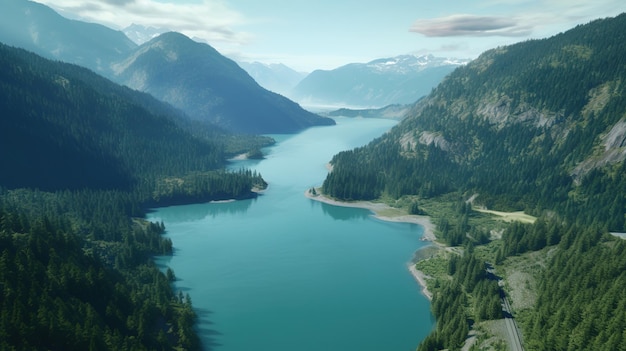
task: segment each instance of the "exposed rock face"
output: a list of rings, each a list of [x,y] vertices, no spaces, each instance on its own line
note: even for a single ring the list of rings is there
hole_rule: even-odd
[[[572,170],[571,174],[577,184],[579,184],[583,176],[595,168],[602,167],[611,164],[622,162],[626,159],[626,120],[622,119],[613,126],[608,133],[600,137],[602,142],[593,155],[589,157],[579,164]]]

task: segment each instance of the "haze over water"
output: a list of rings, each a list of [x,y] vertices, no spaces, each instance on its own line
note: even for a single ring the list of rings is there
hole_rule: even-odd
[[[150,220],[163,220],[174,245],[174,256],[159,259],[159,263],[172,267],[177,277],[175,289],[189,293],[199,317],[199,332],[205,349],[225,351],[261,350],[282,351],[335,351],[375,351],[414,350],[434,326],[427,299],[420,292],[420,287],[406,268],[415,250],[427,244],[421,241],[422,228],[416,224],[393,223],[377,220],[366,210],[331,206],[308,199],[303,194],[307,188],[321,185],[327,173],[325,166],[335,153],[366,144],[392,127],[396,122],[380,119],[339,119],[336,126],[311,128],[299,134],[274,136],[278,143],[267,150],[267,159],[259,161],[250,160],[233,163],[232,168],[246,167],[257,170],[270,185],[266,192],[256,199],[224,203],[212,203],[161,208],[150,214]]]

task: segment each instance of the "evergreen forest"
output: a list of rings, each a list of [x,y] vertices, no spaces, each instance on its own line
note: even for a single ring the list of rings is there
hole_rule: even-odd
[[[115,84],[82,67],[48,60],[23,50],[0,45],[0,265],[0,350],[149,350],[200,349],[201,345],[193,329],[195,317],[189,296],[172,290],[171,283],[176,279],[173,271],[162,272],[151,260],[154,255],[172,254],[172,242],[162,235],[165,230],[163,223],[150,223],[143,219],[148,207],[257,196],[254,190],[267,186],[261,175],[249,170],[226,171],[227,158],[268,146],[274,141],[268,137],[235,135],[208,124],[192,121],[180,111],[145,94]]]
[[[458,199],[455,211],[440,219],[438,229],[439,240],[460,248],[461,256],[449,260],[448,280],[437,282],[432,308],[437,320],[436,330],[420,345],[420,350],[460,349],[473,322],[486,318],[500,318],[491,308],[494,300],[483,296],[492,288],[484,276],[486,260],[499,265],[519,256],[534,252],[547,256],[545,266],[537,271],[536,303],[519,320],[526,350],[626,350],[626,297],[623,289],[626,272],[624,261],[625,241],[608,233],[626,231],[626,142],[626,13],[616,17],[593,21],[547,39],[528,41],[487,51],[475,60],[451,73],[429,96],[415,103],[403,121],[386,134],[364,147],[340,153],[331,160],[333,169],[324,182],[322,193],[341,200],[388,199],[418,203],[450,197]],[[477,248],[490,242],[490,233],[472,225],[476,207],[507,211],[523,211],[538,218],[534,225],[513,224],[503,232],[502,239],[482,250]],[[474,252],[481,252],[480,261],[474,261]],[[495,246],[490,255],[484,253]]]

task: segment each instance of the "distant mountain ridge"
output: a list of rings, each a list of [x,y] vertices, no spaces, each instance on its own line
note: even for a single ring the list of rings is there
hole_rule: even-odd
[[[435,57],[434,55],[431,54],[427,55],[421,55],[417,56],[413,55],[401,55],[390,58],[384,58],[371,61],[365,64],[365,67],[381,72],[385,72],[403,74],[408,74],[417,71],[422,71],[431,68],[446,66],[460,66],[468,63],[470,60],[463,59]]]
[[[323,114],[332,117],[340,117],[363,118],[384,118],[400,120],[405,117],[407,113],[410,109],[412,105],[407,105],[393,104],[395,105],[390,105],[377,109],[353,109],[343,108]]]
[[[48,58],[76,64],[89,68],[105,76],[111,76],[110,63],[121,59],[137,46],[120,31],[113,30],[102,25],[67,19],[45,5],[30,1],[22,0],[4,0],[0,14],[0,42],[9,45],[23,48]]]
[[[290,96],[303,104],[318,104],[369,107],[381,107],[393,104],[409,104],[428,94],[447,75],[459,66],[466,64],[470,60],[441,58],[430,55],[417,56],[411,55],[403,55],[395,57],[378,59],[365,63],[353,63],[331,70],[317,70],[311,73],[294,88]]]
[[[361,187],[368,190],[366,197],[374,197],[384,192],[399,196],[406,194],[438,195],[456,188],[481,194],[480,199],[490,207],[496,201],[501,207],[513,209],[526,208],[535,209],[573,204],[583,200],[574,194],[589,192],[585,187],[621,167],[626,161],[626,94],[624,82],[626,78],[626,47],[623,28],[626,21],[626,13],[614,18],[594,21],[548,39],[530,41],[490,50],[468,64],[457,69],[425,98],[414,104],[402,122],[378,141],[350,155],[337,155],[333,171],[327,180],[330,191],[333,177],[338,177],[344,169],[354,176],[360,167],[368,173],[384,175],[373,187]],[[605,218],[615,230],[626,230],[623,216]],[[338,190],[360,177],[337,181]],[[623,199],[613,199],[614,193],[602,193],[613,201],[626,204]],[[363,197],[355,193],[346,197],[352,199]],[[394,172],[395,166],[403,172]]]
[[[593,21],[546,39],[532,40],[490,50],[452,73],[424,99],[415,104],[403,120],[388,133],[364,147],[340,153],[331,160],[333,168],[324,182],[323,194],[345,200],[382,199],[390,203],[418,203],[456,201],[439,220],[437,238],[453,246],[463,246],[463,253],[450,259],[448,267],[454,266],[459,280],[450,280],[450,270],[430,285],[436,287],[433,309],[438,325],[417,350],[462,349],[470,329],[482,329],[480,314],[468,312],[469,299],[475,310],[486,293],[472,290],[471,277],[485,274],[457,273],[471,264],[456,263],[479,252],[476,266],[482,272],[485,260],[506,267],[507,294],[515,306],[525,350],[615,350],[625,345],[626,311],[624,286],[626,281],[626,242],[608,233],[626,233],[626,12],[619,16]],[[488,237],[500,226],[485,223],[475,209],[480,206],[501,211],[523,211],[538,218],[532,225],[514,221],[502,233],[481,243],[480,235]],[[500,292],[495,301],[496,317],[501,318]],[[478,327],[463,325],[468,320],[477,321]],[[493,347],[478,343],[476,348],[485,349]]]
[[[239,62],[239,65],[262,86],[267,89],[288,97],[294,87],[307,76],[307,73],[299,72],[283,64],[266,64],[258,62]]]
[[[0,13],[0,42],[32,51],[45,57],[84,66],[119,83],[150,93],[184,111],[193,119],[207,121],[235,132],[255,134],[296,132],[311,126],[335,124],[333,120],[310,113],[291,101],[259,86],[243,69],[208,45],[195,42],[181,34],[166,33],[139,47],[121,32],[99,25],[66,19],[44,5],[24,0],[6,0]],[[168,47],[165,51],[159,46]]]
[[[115,80],[136,89],[147,92],[185,111],[191,118],[210,122],[233,131],[258,134],[295,132],[314,125],[334,125],[333,119],[324,118],[304,110],[300,106],[284,97],[262,88],[239,66],[233,61],[221,55],[209,45],[196,42],[179,33],[169,32],[161,35],[137,48],[125,59],[113,65]]]
[[[122,32],[131,40],[136,44],[139,45],[151,40],[162,34],[171,31],[163,28],[148,27],[140,25],[134,23],[129,26],[122,29]]]

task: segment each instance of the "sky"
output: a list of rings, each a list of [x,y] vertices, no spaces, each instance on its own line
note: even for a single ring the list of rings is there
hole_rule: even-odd
[[[431,1],[409,0],[178,0],[35,0],[53,8],[66,17],[103,24],[115,29],[122,29],[134,23],[181,32],[190,37],[204,40],[224,55],[238,61],[272,63],[282,63],[301,72],[310,72],[316,69],[332,69],[353,62],[364,63],[376,59],[406,54],[431,54],[440,57],[473,59],[486,50],[530,39],[546,38],[598,18],[613,17],[626,11],[626,0],[443,0]]]

